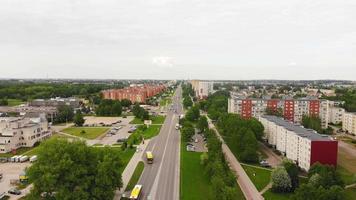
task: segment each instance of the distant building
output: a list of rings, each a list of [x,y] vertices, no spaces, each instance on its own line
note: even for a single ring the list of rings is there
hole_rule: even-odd
[[[329,123],[338,124],[342,123],[343,119],[343,116],[345,112],[345,109],[344,108],[336,107],[329,107]]]
[[[262,123],[265,129],[265,136],[268,143],[273,146],[279,151],[284,154],[287,158],[292,160],[302,169],[308,171],[313,164],[317,162],[330,165],[337,166],[337,162],[338,142],[334,140],[328,136],[319,134],[313,130],[304,128],[281,118],[274,116],[267,116],[269,115],[259,117],[260,122]]]
[[[206,99],[210,94],[214,93],[213,87],[214,83],[214,82],[209,81],[191,80],[190,82],[192,85],[194,92],[195,90],[195,95],[200,99]]]
[[[333,106],[336,104],[332,101],[320,99],[313,97],[308,97],[295,99],[291,98],[281,99],[259,98],[249,98],[238,96],[232,95],[228,102],[228,112],[233,113],[240,114],[244,118],[249,118],[253,117],[257,118],[265,114],[267,109],[277,112],[278,110],[282,110],[282,116],[287,120],[296,123],[301,123],[303,115],[310,116],[318,116],[321,120],[321,124],[322,128],[327,128],[329,122],[333,123],[339,121],[341,117],[339,116],[343,114],[342,109]],[[330,116],[333,119],[329,120]]]
[[[47,121],[45,115],[41,115],[33,118],[27,117],[0,117],[0,153],[6,153],[14,151],[21,147],[31,147],[35,144],[51,136],[52,134]]]
[[[116,89],[106,90],[102,91],[102,92],[104,99],[120,100],[127,99],[134,103],[136,102],[141,103],[145,103],[147,99],[158,94],[167,88],[163,85],[145,85],[141,86],[137,85],[132,85],[132,87],[129,87],[121,89]]]
[[[29,101],[29,106],[38,107],[58,107],[64,105],[66,105],[72,107],[73,109],[78,108],[79,108],[81,104],[81,100],[76,98],[65,98],[55,97],[57,98],[45,99],[37,99],[30,102]]]
[[[356,113],[345,112],[343,115],[342,125],[342,129],[345,131],[346,131],[351,134],[356,135]]]

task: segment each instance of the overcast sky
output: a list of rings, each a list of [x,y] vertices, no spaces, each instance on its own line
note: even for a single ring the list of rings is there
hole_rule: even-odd
[[[166,79],[187,78],[210,79],[345,79],[356,80],[356,0],[169,0],[0,0],[0,78],[103,78],[126,79],[135,78]]]

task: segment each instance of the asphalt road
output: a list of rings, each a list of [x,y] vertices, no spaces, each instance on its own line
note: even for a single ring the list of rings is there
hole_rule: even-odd
[[[154,156],[154,160],[153,164],[145,164],[145,168],[141,177],[138,183],[139,184],[143,185],[141,200],[179,200],[180,158],[180,134],[175,128],[175,126],[178,122],[180,113],[182,113],[181,97],[182,89],[179,87],[176,92],[175,96],[173,98],[173,110],[168,110],[165,122],[164,123],[158,136],[151,140],[146,149],[146,151],[152,151]]]

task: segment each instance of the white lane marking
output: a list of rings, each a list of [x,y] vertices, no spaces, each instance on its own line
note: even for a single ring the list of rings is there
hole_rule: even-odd
[[[163,162],[165,156],[168,143],[169,137],[171,134],[171,130],[173,129],[169,129],[168,136],[165,142],[164,152],[163,153],[160,165],[158,169],[158,171],[154,181],[153,185],[149,194],[149,196],[153,197],[155,200],[156,194],[156,193],[158,186],[158,181],[160,177],[161,171],[162,166]],[[174,114],[171,120],[171,124],[170,122],[171,125],[173,121],[175,117],[175,116]]]

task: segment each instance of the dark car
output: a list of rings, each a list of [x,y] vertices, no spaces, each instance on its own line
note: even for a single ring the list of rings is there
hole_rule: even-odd
[[[122,139],[118,139],[117,142],[119,143],[127,141],[127,138],[120,138]]]
[[[21,193],[21,191],[16,189],[17,188],[13,188],[8,191],[9,194],[20,195]]]

